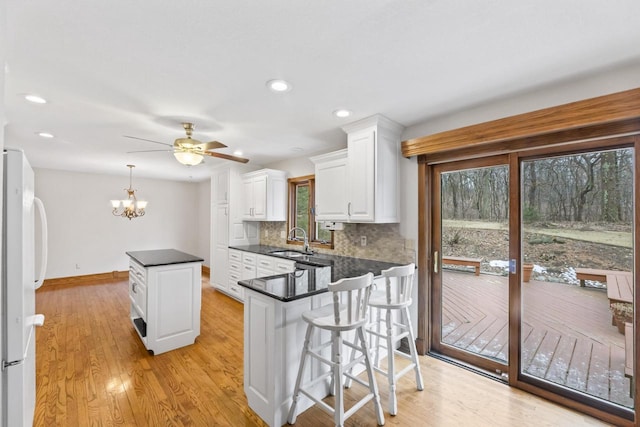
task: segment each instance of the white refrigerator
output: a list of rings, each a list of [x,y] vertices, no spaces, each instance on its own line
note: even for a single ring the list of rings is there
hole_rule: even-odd
[[[2,362],[1,374],[2,392],[1,397],[2,418],[0,426],[32,426],[35,406],[35,327],[44,324],[44,316],[35,313],[35,290],[42,285],[46,267],[46,257],[47,231],[45,214],[41,201],[34,196],[34,173],[22,151],[6,148],[3,154],[2,264],[2,305]],[[39,279],[35,277],[35,209],[40,209],[42,251],[40,259]]]

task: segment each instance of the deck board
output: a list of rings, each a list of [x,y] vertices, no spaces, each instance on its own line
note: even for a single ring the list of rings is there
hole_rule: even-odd
[[[523,285],[522,332],[523,347],[521,361],[524,372],[589,394],[627,406],[632,406],[633,401],[629,395],[629,379],[624,376],[624,338],[611,323],[611,314],[606,290],[533,280]],[[446,270],[443,274],[443,321],[442,342],[490,358],[508,360],[508,277],[485,274],[477,276],[462,272]]]

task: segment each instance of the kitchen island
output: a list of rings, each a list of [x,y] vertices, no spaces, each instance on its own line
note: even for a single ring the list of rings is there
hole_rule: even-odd
[[[194,343],[200,332],[201,290],[201,264],[204,259],[173,249],[162,249],[160,250],[130,251],[125,253],[130,257],[129,278],[129,294],[131,302],[130,318],[145,347],[155,355]]]
[[[328,284],[344,277],[352,277],[372,271],[378,277],[381,270],[398,264],[351,259],[341,261],[335,259],[344,257],[328,257],[321,263],[297,262],[295,271],[290,273],[239,281],[244,290],[244,389],[250,407],[270,426],[280,426],[285,424],[291,403],[307,325],[301,317],[303,312],[331,303],[331,295],[327,292]],[[312,358],[307,363],[302,383],[307,383],[327,371],[328,366]],[[329,394],[329,379],[316,384],[310,391],[315,397],[322,398]],[[297,407],[299,413],[314,405],[311,400],[301,397]],[[273,255],[274,248],[256,245],[250,248],[259,253]],[[329,338],[325,330],[324,335],[314,334],[312,348]],[[330,349],[326,348],[325,357],[330,358]],[[354,269],[348,270],[347,265],[352,265]]]

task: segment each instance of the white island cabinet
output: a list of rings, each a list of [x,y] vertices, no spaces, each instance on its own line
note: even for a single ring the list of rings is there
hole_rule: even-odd
[[[130,257],[129,280],[129,292],[131,303],[130,318],[145,347],[155,355],[192,344],[200,333],[201,289],[201,258],[172,249],[137,251],[126,252]]]

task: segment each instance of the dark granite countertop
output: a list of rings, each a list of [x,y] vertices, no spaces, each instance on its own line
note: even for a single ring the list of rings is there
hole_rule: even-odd
[[[277,251],[289,251],[292,249],[279,247],[263,245],[247,245],[245,246],[230,246],[230,248],[248,252],[282,258],[295,261],[299,263],[318,266],[326,266],[328,265],[332,267],[332,282],[347,277],[356,277],[371,272],[377,277],[381,275],[381,271],[402,264],[371,260],[318,253],[305,257],[298,257],[294,258],[276,255],[271,252]]]
[[[242,280],[237,283],[242,286],[270,297],[285,302],[287,302],[319,294],[327,291],[328,285],[331,281],[331,267],[320,267],[302,264],[297,264],[296,270],[292,273],[282,274],[261,278]]]
[[[132,251],[127,251],[126,254],[143,266],[146,267],[196,262],[203,262],[203,259],[174,249],[162,249],[158,250]]]
[[[237,282],[243,286],[284,301],[288,301],[319,293],[326,291],[328,283],[334,282],[343,278],[361,276],[371,271],[376,277],[381,275],[381,271],[401,264],[324,254],[315,254],[303,257],[292,258],[273,254],[274,251],[284,251],[292,249],[263,245],[249,245],[245,246],[233,246],[229,248],[296,261],[296,271],[302,269],[306,270],[313,266],[324,271],[323,267],[330,267],[330,274],[322,273],[323,281],[328,274],[328,281],[323,287],[316,282],[313,292],[303,295],[299,292],[292,296],[288,294],[283,294],[276,292],[268,292],[261,288],[269,288],[269,280],[276,278],[282,283],[282,276],[288,276],[295,273],[290,273],[286,275],[270,276],[266,278],[261,278],[241,281]],[[280,286],[273,284],[273,288]],[[285,280],[293,280],[291,277]]]

